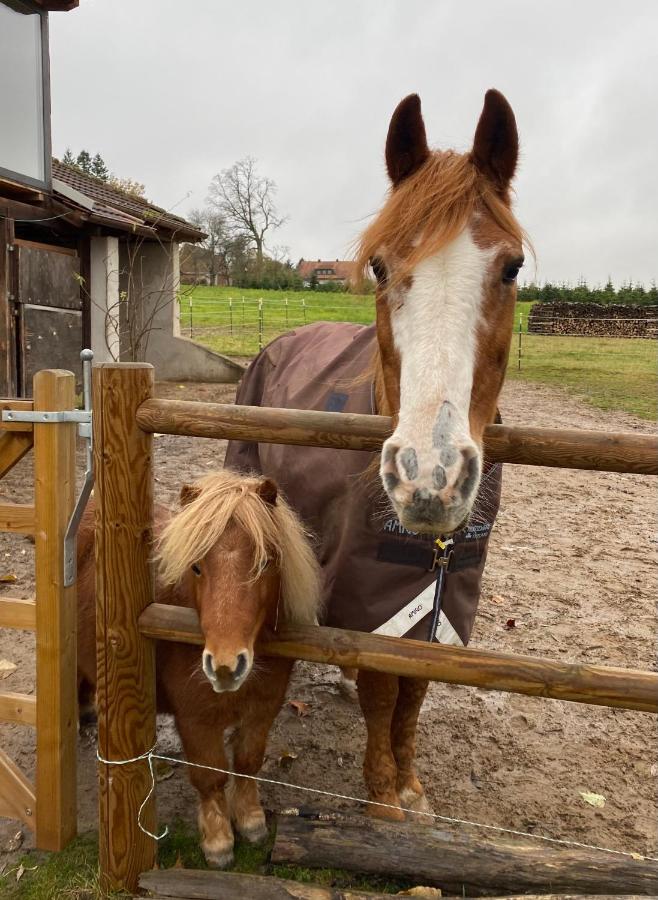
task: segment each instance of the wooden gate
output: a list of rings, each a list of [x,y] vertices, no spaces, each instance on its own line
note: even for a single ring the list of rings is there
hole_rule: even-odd
[[[9,692],[0,693],[0,720],[37,727],[36,779],[33,785],[9,756],[0,748],[0,816],[16,819],[34,831],[39,849],[61,850],[76,834],[76,746],[77,724],[76,637],[76,587],[64,588],[63,555],[64,534],[75,503],[75,423],[35,423],[0,423],[0,479],[33,448],[34,452],[34,500],[33,504],[0,503],[0,530],[35,536],[36,598],[27,600],[0,596],[0,628],[16,628],[36,631],[36,696]],[[0,400],[0,409],[57,411],[73,409],[75,397],[75,379],[72,373],[60,370],[40,371],[33,379],[34,400]]]

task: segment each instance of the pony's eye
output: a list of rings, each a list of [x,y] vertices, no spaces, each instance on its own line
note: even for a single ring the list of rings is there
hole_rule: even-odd
[[[200,567],[196,564],[193,564],[191,567],[192,572],[197,576],[201,576],[201,571]]]
[[[523,264],[523,260],[519,260],[507,265],[503,273],[502,281],[506,284],[510,284],[514,283]]]

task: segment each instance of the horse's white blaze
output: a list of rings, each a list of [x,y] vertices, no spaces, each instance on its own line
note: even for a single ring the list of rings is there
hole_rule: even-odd
[[[393,339],[400,361],[400,406],[397,428],[383,448],[381,468],[382,479],[401,521],[412,530],[427,530],[428,526],[445,533],[455,530],[468,515],[477,494],[480,468],[480,450],[470,434],[469,412],[478,345],[478,327],[482,313],[485,278],[495,250],[478,247],[467,227],[454,241],[416,267],[410,288],[392,292],[390,314]]]
[[[436,254],[422,262],[414,271],[412,285],[405,294],[401,306],[391,312],[391,322],[394,341],[401,360],[399,423],[393,440],[401,446],[408,444],[421,450],[432,447],[432,433],[441,404],[448,400],[457,410],[455,437],[469,438],[469,410],[477,346],[477,328],[481,313],[484,279],[494,251],[477,246],[468,227],[460,236]]]

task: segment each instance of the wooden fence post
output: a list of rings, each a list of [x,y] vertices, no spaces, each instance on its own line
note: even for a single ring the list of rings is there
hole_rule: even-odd
[[[63,552],[64,536],[75,501],[75,456],[76,426],[72,423],[34,424],[36,616],[37,752],[36,777],[36,844],[40,849],[61,850],[76,834],[77,809],[76,796],[77,683],[76,668],[76,586],[64,587]],[[73,410],[75,403],[75,376],[70,372],[59,370],[42,370],[35,375],[33,383],[34,410],[39,411]]]
[[[98,747],[103,759],[118,761],[136,758],[150,750],[155,740],[155,670],[154,643],[139,634],[138,617],[153,600],[153,583],[150,561],[153,502],[152,436],[141,431],[136,422],[136,408],[153,392],[154,370],[149,364],[104,364],[93,369],[93,385],[96,530],[97,664]],[[139,874],[153,867],[156,842],[138,827],[138,811],[152,784],[146,759],[126,765],[99,764],[99,841],[101,873],[105,888],[135,891]],[[153,833],[156,824],[155,803],[151,799],[142,812],[142,825]]]

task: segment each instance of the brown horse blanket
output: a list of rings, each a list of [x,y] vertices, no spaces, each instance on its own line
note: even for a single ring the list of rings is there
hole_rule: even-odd
[[[378,454],[361,451],[230,441],[225,464],[237,470],[260,472],[276,481],[291,504],[317,538],[317,553],[324,572],[324,625],[462,645],[469,640],[478,603],[489,536],[500,501],[501,466],[485,466],[480,493],[470,521],[444,548],[435,543],[435,537],[408,532],[394,515],[372,464]],[[316,323],[286,334],[270,343],[252,362],[242,380],[236,399],[237,404],[375,414],[373,384],[368,375],[376,348],[375,327],[338,323]]]

